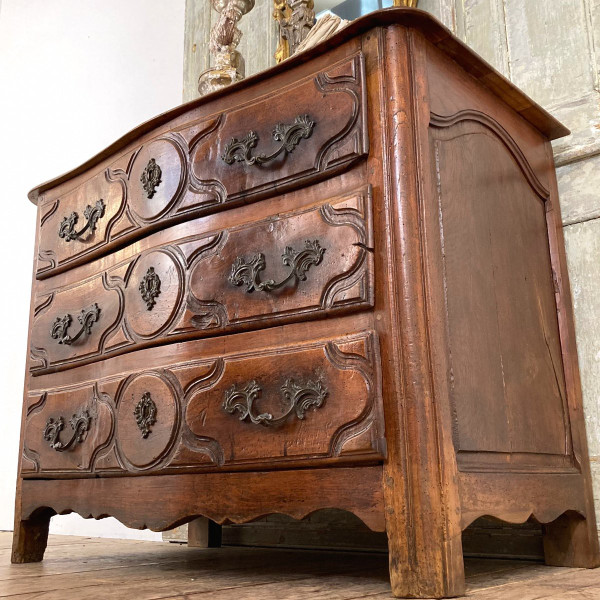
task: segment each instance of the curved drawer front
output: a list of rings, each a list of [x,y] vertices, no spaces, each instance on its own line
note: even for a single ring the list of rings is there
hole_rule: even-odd
[[[368,152],[364,56],[359,53],[315,75],[300,81],[279,93],[271,95],[195,126],[193,130],[181,131],[191,147],[191,180],[199,195],[220,203],[263,196],[272,192],[308,184],[321,174],[343,167]]]
[[[163,226],[227,206],[233,206],[311,183],[341,170],[368,152],[364,59],[359,52],[324,70],[283,88],[281,92],[261,98],[226,112],[199,119],[191,108],[188,122],[147,141],[133,152],[116,159],[105,172],[99,173],[75,190],[40,206],[40,247],[37,270],[38,277],[43,278],[106,252],[118,242],[125,242]]]
[[[39,214],[39,250],[37,266],[37,276],[51,274],[57,267],[74,262],[84,260],[91,250],[103,246],[111,237],[116,222],[120,219],[125,203],[125,182],[112,176],[109,169],[93,177],[79,187],[56,200],[40,207]]]
[[[90,382],[62,390],[55,390],[29,395],[25,431],[25,444],[23,453],[22,468],[23,472],[39,472],[42,465],[44,471],[88,472],[92,469],[98,455],[102,450],[107,448],[114,434],[114,411],[107,397],[101,394],[95,384]]]
[[[181,238],[182,231],[202,229],[201,221],[153,236],[162,240],[168,233],[176,238],[174,242],[158,244],[150,238],[85,268],[84,273],[73,271],[74,284],[53,289],[49,286],[37,298],[31,341],[31,373],[38,374],[96,360],[101,357],[172,340],[272,325],[282,322],[317,317],[333,312],[371,307],[373,303],[373,271],[371,196],[366,190],[286,213],[265,220]],[[212,226],[224,218],[220,215],[210,221]]]
[[[179,345],[168,366],[110,377],[93,382],[31,395],[26,425],[23,471],[30,474],[42,473],[69,474],[75,471],[93,474],[114,472],[179,471],[187,469],[267,466],[325,459],[340,459],[344,462],[383,459],[383,427],[378,343],[373,332],[365,332],[357,335],[284,346],[204,356],[201,360],[184,360],[183,356],[208,354],[191,347],[202,342]]]

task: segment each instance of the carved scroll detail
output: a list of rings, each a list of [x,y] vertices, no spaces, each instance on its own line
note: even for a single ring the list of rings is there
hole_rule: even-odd
[[[200,75],[198,83],[198,90],[201,96],[215,91],[232,84],[244,78],[245,70],[244,60],[240,52],[236,50],[242,36],[242,32],[238,27],[238,23],[243,16],[254,7],[255,0],[212,0],[213,7],[220,15],[217,21],[211,30],[210,37],[209,49],[214,58],[214,67],[208,69]]]
[[[278,63],[287,58],[294,54],[301,43],[315,24],[316,20],[314,8],[314,0],[275,0],[273,17],[279,25],[280,41],[275,55]]]

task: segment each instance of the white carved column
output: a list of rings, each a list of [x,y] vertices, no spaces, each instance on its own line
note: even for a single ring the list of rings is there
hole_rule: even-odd
[[[244,58],[237,48],[242,36],[238,24],[242,17],[254,7],[255,0],[211,0],[213,7],[220,15],[210,31],[209,50],[215,65],[202,72],[198,81],[198,93],[202,96],[237,82],[244,78],[245,72]]]

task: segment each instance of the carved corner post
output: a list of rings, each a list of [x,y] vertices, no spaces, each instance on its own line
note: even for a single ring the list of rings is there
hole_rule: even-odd
[[[274,0],[274,10],[273,17],[277,22],[279,27],[280,39],[278,47],[275,54],[276,61],[278,63],[293,55],[300,44],[306,37],[308,33],[315,24],[316,20],[314,8],[314,0]]]
[[[17,476],[13,542],[12,546],[11,563],[17,564],[42,561],[47,544],[50,521],[51,517],[55,514],[53,510],[45,508],[41,508],[28,518],[23,518],[23,499],[22,495],[23,481],[21,474],[21,466],[24,443],[24,434],[28,402],[26,395],[23,401],[19,450],[19,470]],[[34,299],[33,294],[30,303],[30,308],[27,347],[30,348],[32,327],[34,316]],[[33,256],[38,256],[39,246],[39,236],[36,237]],[[27,357],[25,373],[29,373],[31,357]],[[38,205],[38,223],[41,218],[42,208]],[[36,279],[34,273],[31,279]],[[39,505],[43,507],[43,500]]]
[[[569,567],[592,568],[600,566],[600,549],[593,497],[593,490],[583,405],[583,397],[577,351],[573,307],[566,256],[564,250],[564,235],[552,146],[551,141],[546,141],[546,152],[550,176],[549,218],[549,238],[551,251],[556,257],[555,276],[558,319],[572,436],[573,452],[582,474],[585,501],[586,518],[573,511],[568,511],[554,521],[543,526],[543,542],[545,561],[548,565]]]
[[[18,564],[42,561],[47,544],[50,519],[55,513],[50,509],[42,509],[25,521],[20,519],[20,507],[16,511],[11,560],[12,564]],[[20,485],[18,485],[17,492],[17,503],[20,503]]]
[[[199,78],[198,89],[201,96],[205,95],[241,80],[245,75],[245,67],[243,57],[236,49],[240,41],[242,33],[237,26],[242,17],[254,7],[256,0],[211,0],[213,8],[221,15],[211,30],[209,47],[211,54],[214,58],[215,65],[202,73]]]
[[[381,351],[393,358],[393,366],[384,374],[386,431],[388,455],[384,468],[383,484],[392,591],[396,597],[433,598],[461,596],[465,590],[461,535],[461,516],[457,480],[457,467],[452,441],[451,417],[439,365],[434,365],[429,350],[433,335],[439,333],[440,325],[428,310],[426,247],[422,219],[424,195],[430,193],[426,183],[429,166],[428,130],[429,118],[425,41],[419,34],[403,26],[394,25],[382,31],[378,50],[386,88],[379,97],[383,118],[382,152],[386,154],[384,177],[386,193],[386,224],[390,232],[392,248],[388,254],[397,258],[389,266],[390,278],[385,287],[390,314],[389,333],[382,338],[387,347]]]

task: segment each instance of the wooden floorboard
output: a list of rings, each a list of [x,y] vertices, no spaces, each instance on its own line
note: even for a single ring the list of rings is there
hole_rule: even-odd
[[[109,538],[96,538],[81,536],[76,536],[57,535],[52,536],[53,542],[51,543],[55,546],[69,545],[85,543],[89,544],[92,543],[108,543],[114,541]],[[4,531],[0,531],[0,550],[10,549],[12,546],[12,532]],[[136,544],[141,542],[138,540],[118,540],[119,543],[126,542]]]
[[[372,600],[391,600],[387,568],[387,556],[380,553],[363,553],[228,547],[204,550],[177,544],[51,535],[45,560],[40,564],[10,565],[10,547],[12,534],[0,531],[0,597],[16,600],[61,600],[65,598],[113,600],[127,599],[144,600],[349,600],[361,598]],[[571,569],[545,566],[534,562],[482,559],[466,559],[468,600],[600,600],[600,570]]]

